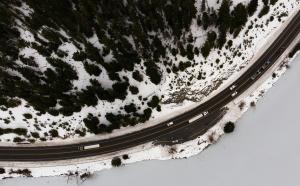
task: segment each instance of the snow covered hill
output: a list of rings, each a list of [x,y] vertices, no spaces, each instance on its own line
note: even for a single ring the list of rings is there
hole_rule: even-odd
[[[29,142],[70,139],[98,135],[116,134],[128,129],[138,129],[149,126],[153,121],[163,120],[171,114],[182,112],[191,106],[202,102],[238,76],[244,68],[250,65],[251,60],[266,43],[268,39],[299,5],[299,0],[222,0],[145,0],[101,0],[59,0],[51,1],[25,0],[2,0],[0,4],[0,136],[1,142]]]

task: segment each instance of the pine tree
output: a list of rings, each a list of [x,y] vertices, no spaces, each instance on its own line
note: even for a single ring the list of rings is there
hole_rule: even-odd
[[[257,9],[258,5],[258,0],[251,0],[249,4],[248,5],[248,9],[247,7],[248,11],[249,16],[252,16]]]

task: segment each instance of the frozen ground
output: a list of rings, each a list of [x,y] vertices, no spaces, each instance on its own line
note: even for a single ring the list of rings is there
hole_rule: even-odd
[[[258,20],[257,15],[262,7],[262,2],[259,3],[258,11],[251,17],[238,37],[234,39],[229,36],[228,40],[232,38],[233,44],[227,49],[224,48],[220,54],[218,50],[214,49],[205,61],[202,56],[195,57],[196,66],[192,68],[187,69],[176,77],[174,74],[167,75],[159,86],[147,85],[145,83],[135,84],[142,91],[139,93],[145,97],[150,97],[155,94],[159,95],[166,94],[162,101],[162,112],[154,111],[153,116],[149,122],[133,127],[122,128],[109,135],[96,136],[88,132],[85,138],[79,138],[79,140],[87,140],[88,137],[107,138],[113,135],[120,135],[128,132],[159,123],[163,119],[172,115],[177,115],[202,102],[210,96],[218,91],[234,79],[253,62],[254,54],[260,53],[269,41],[270,44],[274,34],[287,19],[293,13],[299,8],[299,0],[279,0],[276,5],[272,6],[269,13]],[[38,141],[41,139],[29,135],[30,132],[38,132],[40,137],[48,141],[59,142],[74,142],[78,137],[74,130],[85,128],[82,120],[89,112],[99,116],[100,120],[106,122],[105,114],[108,112],[116,112],[123,105],[128,104],[133,101],[138,102],[138,97],[133,95],[124,102],[118,100],[112,103],[104,102],[99,103],[96,107],[84,107],[82,111],[71,116],[65,117],[61,115],[54,117],[48,114],[38,116],[32,107],[25,107],[25,101],[18,107],[10,109],[6,111],[0,111],[0,116],[6,120],[0,121],[0,127],[4,128],[9,127],[14,128],[18,127],[27,128],[29,132],[25,138]],[[80,80],[73,82],[79,89],[86,87],[89,78],[83,68],[81,63],[74,67],[78,70]],[[194,23],[191,27],[193,35],[196,39],[195,45],[200,47],[206,38],[206,33]],[[39,68],[43,69],[46,66],[45,59],[30,48],[25,48],[20,52],[27,56],[31,56],[39,62]],[[63,43],[60,47],[61,50],[66,51],[69,55],[64,60],[72,62],[71,55],[77,50],[71,43]],[[11,145],[13,140],[18,135],[12,134],[5,134],[0,137],[0,141],[4,144]],[[52,138],[51,135],[45,135],[53,128],[58,129],[59,138]],[[28,41],[32,41],[32,35],[27,31],[23,30],[22,38]],[[97,37],[92,37],[89,41],[94,44],[97,48],[101,49],[101,44],[97,42]],[[107,79],[107,75],[102,74],[99,78],[106,82],[106,86],[111,87],[111,82]],[[33,119],[24,120],[23,113],[32,113]],[[217,0],[210,0],[208,5],[218,8],[216,4]],[[187,61],[187,57],[183,58],[177,55],[178,60],[173,59],[179,63],[180,60]],[[23,7],[25,16],[31,12],[27,7]],[[250,0],[237,0],[233,3],[246,2]],[[199,74],[206,77],[200,80],[196,78]],[[64,130],[60,125],[61,123],[67,126]],[[12,121],[9,125],[5,124],[7,120]],[[273,15],[274,20],[270,21]],[[32,125],[33,121],[37,123]],[[126,76],[129,74],[122,74]]]
[[[300,152],[299,148],[300,140],[298,133],[300,129],[299,120],[299,108],[300,100],[299,98],[300,90],[299,86],[300,82],[299,76],[300,70],[300,58],[299,54],[292,64],[287,73],[283,75],[271,90],[258,102],[256,107],[249,110],[241,119],[237,124],[236,132],[232,134],[224,136],[217,144],[212,146],[199,155],[188,159],[167,161],[149,161],[131,164],[121,168],[116,168],[112,170],[99,172],[91,178],[80,185],[103,185],[107,186],[114,185],[128,185],[132,186],[139,185],[162,185],[166,186],[173,185],[200,185],[222,186],[242,185],[246,186],[259,185],[265,185],[280,186],[284,185],[295,186],[299,184],[298,176],[300,169],[300,164],[299,160]],[[1,184],[8,186],[27,185],[37,186],[43,184],[44,186],[51,185],[77,185],[80,181],[77,182],[75,178],[59,177],[44,178],[32,179],[22,178],[3,180]]]

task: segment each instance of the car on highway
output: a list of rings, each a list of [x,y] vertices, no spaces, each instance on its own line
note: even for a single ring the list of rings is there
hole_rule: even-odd
[[[189,123],[191,123],[207,115],[208,113],[208,111],[205,111],[201,113],[202,114],[197,115],[189,120]]]
[[[266,67],[271,63],[268,59],[267,63],[266,61],[265,64],[263,64],[262,68],[263,70],[267,68]]]
[[[172,120],[171,122],[167,123],[167,126],[170,126],[174,124]]]
[[[234,90],[232,89],[236,88],[236,85],[232,85],[230,88],[230,90]]]
[[[230,95],[233,97],[236,96],[238,92],[236,91]]]
[[[79,149],[80,151],[85,150],[91,149],[100,148],[100,144],[93,144],[91,145],[79,146]]]

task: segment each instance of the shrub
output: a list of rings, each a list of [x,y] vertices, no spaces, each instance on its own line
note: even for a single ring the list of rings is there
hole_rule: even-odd
[[[140,72],[137,70],[132,73],[132,77],[136,80],[140,82],[143,81],[143,77],[141,73],[140,75]]]
[[[129,158],[128,154],[124,154],[122,157],[124,160],[129,159]]]
[[[6,172],[4,168],[0,168],[0,174],[4,174]]]
[[[59,135],[57,130],[55,129],[51,129],[49,132],[52,137],[58,137]]]
[[[190,61],[183,63],[185,62],[180,61],[179,64],[179,70],[182,71],[183,71],[187,68],[191,66],[191,62]]]
[[[137,110],[135,104],[131,103],[132,104],[126,105],[125,104],[124,108],[127,113],[136,112]]]
[[[278,0],[270,0],[270,4],[273,5],[275,5],[276,4]]]
[[[212,47],[210,43],[211,42],[206,41],[202,47],[201,50],[201,52],[204,58],[208,57],[208,56],[210,52]]]
[[[158,106],[159,102],[160,101],[158,96],[153,96],[150,102],[147,103],[148,106],[152,108],[154,108]]]
[[[193,60],[194,58],[193,46],[190,44],[188,44],[187,47],[187,57],[189,60]]]
[[[14,130],[13,128],[11,132],[7,132],[10,133],[14,133],[20,135],[26,135],[27,133],[27,129],[23,128],[15,128]]]
[[[147,62],[149,63],[145,63],[146,67],[146,75],[149,76],[151,82],[157,85],[159,84],[161,80],[161,75],[162,77],[161,73],[160,73],[158,68],[154,62]]]
[[[75,133],[82,137],[84,137],[86,135],[86,131],[85,130],[81,130],[77,129],[76,128]]]
[[[148,108],[144,110],[144,117],[145,121],[149,120],[149,118],[150,118],[152,113],[152,109],[150,108]]]
[[[29,113],[24,113],[23,116],[27,119],[32,119],[32,115]]]
[[[39,138],[40,136],[38,132],[31,132],[31,136],[35,138]]]
[[[258,0],[251,0],[249,4],[248,3],[248,8],[247,6],[249,16],[252,16],[257,9],[258,5]]]
[[[243,26],[247,22],[248,18],[247,8],[241,3],[239,3],[234,9],[232,12],[232,17],[231,28],[232,30],[237,29]]]
[[[112,86],[114,93],[115,97],[120,99],[123,100],[124,100],[127,95],[127,89],[129,85],[127,82],[118,82],[112,85]]]
[[[203,29],[206,30],[210,24],[210,21],[209,16],[207,12],[203,12],[202,19],[202,21]]]
[[[139,89],[138,88],[134,86],[130,86],[129,89],[131,93],[135,95],[139,93]]]
[[[15,137],[13,140],[13,142],[17,143],[25,141],[26,140],[19,137]]]
[[[100,122],[99,123],[99,119],[91,114],[87,114],[89,115],[87,117],[83,119],[83,121],[86,127],[92,132],[96,134],[98,133],[98,126]]]
[[[268,13],[270,8],[268,5],[265,5],[260,12],[258,16],[260,18]]]
[[[118,157],[114,157],[111,161],[111,165],[114,167],[117,167],[121,166],[122,162],[120,158]]]
[[[85,53],[83,52],[75,52],[73,55],[73,59],[76,61],[84,61],[86,58],[87,57]]]
[[[230,133],[234,131],[235,126],[233,122],[227,122],[224,127],[223,129],[225,133]]]
[[[90,73],[88,74],[98,76],[100,75],[102,71],[97,65],[91,64],[90,64],[86,62],[85,64],[84,62],[84,67],[87,73]]]

